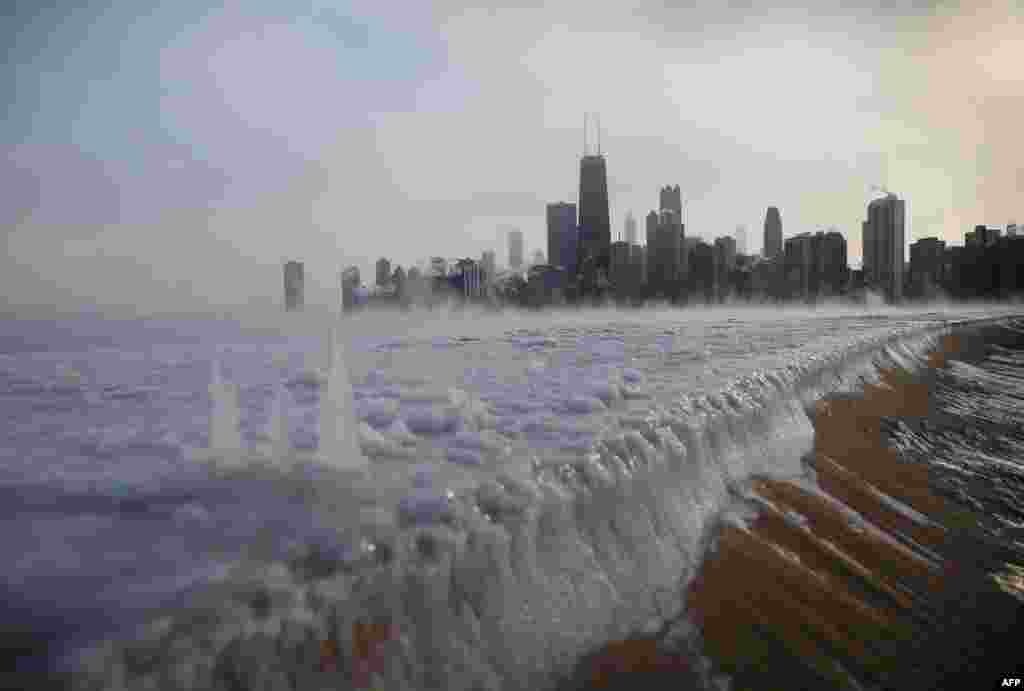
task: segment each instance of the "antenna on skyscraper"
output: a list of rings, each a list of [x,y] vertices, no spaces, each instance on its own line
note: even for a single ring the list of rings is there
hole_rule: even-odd
[[[600,142],[601,132],[599,119],[599,115],[595,114],[597,141],[597,155],[600,156],[601,154],[601,147]]]

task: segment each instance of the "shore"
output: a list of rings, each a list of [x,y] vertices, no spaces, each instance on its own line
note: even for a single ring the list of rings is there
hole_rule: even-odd
[[[832,396],[818,402],[813,413],[814,451],[805,459],[816,475],[817,486],[756,477],[751,484],[759,515],[750,525],[723,525],[687,596],[687,612],[699,629],[700,653],[711,660],[715,674],[730,676],[733,689],[996,688],[1003,677],[1021,676],[1024,663],[1017,644],[1024,632],[1021,555],[1008,553],[980,531],[980,516],[947,500],[933,489],[931,468],[904,460],[886,443],[883,419],[898,419],[914,425],[932,416],[935,375],[952,358],[973,357],[983,345],[978,339],[950,336],[930,355],[927,369],[913,376],[903,370],[883,370],[879,385],[867,385],[859,395]],[[623,689],[641,684],[645,688],[696,688],[696,660],[661,634],[612,643],[583,661],[570,688]]]

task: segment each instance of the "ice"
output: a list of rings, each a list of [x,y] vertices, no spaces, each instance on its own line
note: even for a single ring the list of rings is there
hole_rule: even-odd
[[[332,468],[344,470],[359,470],[367,467],[367,459],[360,448],[357,423],[353,410],[352,391],[345,363],[343,344],[336,337],[335,329],[331,328],[327,334],[328,354],[326,391],[321,391],[319,426],[320,430],[318,454],[319,461]]]
[[[239,407],[237,387],[223,380],[220,361],[214,360],[211,366],[211,380],[209,391],[213,404],[209,427],[210,450],[219,462],[227,466],[236,466],[244,461],[244,445],[241,432],[241,412]]]
[[[681,604],[658,594],[677,592],[701,560],[705,530],[731,498],[731,490],[755,473],[788,477],[804,472],[799,460],[814,435],[803,404],[828,391],[870,376],[880,362],[915,364],[947,325],[895,316],[876,323],[848,314],[842,330],[804,313],[744,315],[740,324],[727,324],[726,314],[666,311],[622,316],[621,322],[585,312],[554,315],[447,318],[434,325],[415,315],[389,315],[387,325],[372,315],[345,325],[367,342],[385,342],[374,329],[408,332],[397,349],[353,348],[309,375],[276,370],[272,378],[289,382],[293,445],[300,446],[321,421],[321,452],[344,444],[349,452],[323,454],[334,470],[356,459],[366,465],[368,481],[383,487],[376,504],[330,474],[299,468],[285,480],[235,476],[222,485],[238,508],[233,514],[204,495],[167,510],[169,524],[245,544],[261,521],[278,514],[265,499],[303,481],[358,518],[343,520],[344,511],[328,514],[323,526],[355,541],[334,540],[337,564],[295,592],[315,594],[307,612],[276,611],[264,655],[269,663],[298,654],[282,623],[292,618],[343,631],[361,613],[387,614],[403,637],[394,688],[549,688],[586,650],[678,613]],[[192,438],[194,419],[206,420],[202,408],[181,397],[182,438]],[[256,371],[237,350],[226,363],[234,380],[260,390],[245,378]],[[271,524],[275,538],[303,542],[303,531],[290,519]],[[265,402],[264,394],[237,401],[234,428]],[[210,664],[215,651],[183,645],[191,662]],[[655,340],[666,327],[670,332],[669,361],[659,355]],[[109,479],[141,478],[153,468],[114,471]],[[125,466],[120,444],[106,446],[111,459]],[[153,412],[146,397],[118,402]],[[707,352],[718,373],[690,356]],[[359,403],[353,402],[349,371],[359,386]],[[306,515],[315,503],[296,502],[294,510]],[[111,421],[89,421],[99,431]],[[436,338],[453,347],[433,348]]]

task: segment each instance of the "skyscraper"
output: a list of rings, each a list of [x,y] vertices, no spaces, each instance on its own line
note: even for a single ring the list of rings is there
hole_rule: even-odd
[[[481,262],[485,281],[493,281],[496,275],[496,265],[495,252],[492,250],[487,250],[482,253]]]
[[[764,239],[763,256],[766,258],[773,258],[781,255],[783,250],[781,217],[777,207],[772,206],[768,208],[764,223]]]
[[[633,245],[637,243],[638,238],[637,223],[636,219],[631,212],[627,212],[625,220],[625,234],[624,239],[628,244]]]
[[[391,281],[391,265],[389,260],[385,258],[381,258],[377,260],[375,267],[376,281],[376,286],[383,287],[390,285]]]
[[[304,267],[303,263],[295,261],[287,261],[284,266],[284,286],[285,308],[289,311],[302,309],[304,301]]]
[[[580,164],[578,261],[578,270],[595,272],[602,269],[607,275],[609,266],[611,237],[606,167],[605,158],[601,153],[591,155],[583,155]]]
[[[659,193],[659,210],[665,210],[677,212],[681,223],[682,215],[682,204],[680,187],[677,185],[673,186],[666,186],[662,188]]]
[[[868,206],[867,219],[864,223],[864,267],[865,279],[872,286],[883,291],[889,301],[899,301],[903,297],[905,218],[905,202],[890,192],[883,198],[873,200]]]
[[[517,270],[523,268],[524,258],[524,248],[522,231],[518,230],[510,230],[508,234],[508,244],[509,268]]]
[[[747,254],[747,228],[743,225],[738,225],[735,233],[736,249],[739,254]]]
[[[548,261],[549,265],[565,267],[567,276],[574,276],[576,267],[577,237],[577,210],[575,204],[561,202],[547,205],[547,235]]]

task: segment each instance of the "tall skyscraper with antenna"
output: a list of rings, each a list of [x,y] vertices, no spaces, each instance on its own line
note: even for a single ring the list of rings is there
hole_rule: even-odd
[[[611,237],[606,165],[600,142],[600,125],[595,116],[594,121],[596,132],[596,151],[589,150],[587,130],[589,119],[584,115],[584,149],[580,164],[580,184],[578,204],[579,218],[578,271],[583,274],[584,286],[592,285],[601,271],[606,277],[609,269]]]

